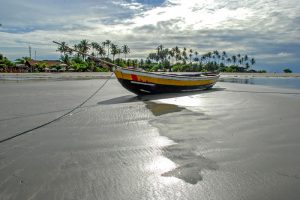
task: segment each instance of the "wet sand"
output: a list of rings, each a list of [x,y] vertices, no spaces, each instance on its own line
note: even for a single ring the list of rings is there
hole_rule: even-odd
[[[300,123],[300,90],[282,89],[268,87],[227,83],[218,83],[211,91],[138,97],[122,88],[116,80],[112,79],[99,93],[82,107],[70,115],[54,123],[30,133],[0,144],[0,199],[175,199],[297,199],[300,195],[300,137],[299,133]],[[0,83],[0,139],[4,138],[54,119],[81,103],[103,83],[104,79],[94,80],[29,81],[8,81]]]
[[[99,79],[108,78],[111,74],[111,72],[103,72],[99,73],[93,72],[62,72],[64,73],[58,72],[60,73],[0,73],[0,81],[14,81],[35,80],[76,80],[95,79]]]

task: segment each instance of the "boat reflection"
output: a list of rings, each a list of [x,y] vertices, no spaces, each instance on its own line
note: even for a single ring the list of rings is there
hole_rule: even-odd
[[[224,88],[211,88],[213,89],[202,91],[187,92],[181,93],[170,93],[162,94],[148,95],[144,95],[138,96],[133,94],[131,95],[127,95],[114,98],[98,102],[98,105],[107,105],[124,103],[143,102],[150,101],[154,101],[158,100],[163,103],[166,103],[178,105],[179,104],[189,106],[193,106],[193,105],[197,106],[198,104],[197,102],[193,100],[194,96],[208,93],[220,91],[224,91],[226,89]]]

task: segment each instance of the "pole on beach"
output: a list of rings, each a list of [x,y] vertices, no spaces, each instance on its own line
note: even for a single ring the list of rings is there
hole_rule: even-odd
[[[31,46],[29,44],[29,56],[31,59]]]

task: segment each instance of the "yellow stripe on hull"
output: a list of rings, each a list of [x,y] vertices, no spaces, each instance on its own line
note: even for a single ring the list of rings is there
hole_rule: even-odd
[[[204,80],[176,80],[169,78],[163,78],[148,76],[136,75],[133,73],[135,77],[133,80],[132,74],[122,73],[121,71],[117,70],[116,69],[115,74],[118,79],[123,79],[132,81],[136,81],[146,83],[158,84],[163,85],[183,86],[196,86],[207,85],[215,83],[217,80],[216,78],[212,77],[212,79]]]

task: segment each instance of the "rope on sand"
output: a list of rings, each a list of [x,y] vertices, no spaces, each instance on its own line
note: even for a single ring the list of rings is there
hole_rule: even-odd
[[[65,117],[76,110],[77,109],[81,107],[88,101],[96,95],[106,84],[111,78],[112,77],[114,73],[112,72],[108,79],[92,94],[85,100],[83,102],[76,106],[72,109],[64,114],[52,120],[40,125],[25,131],[21,132],[9,137],[0,140],[0,144],[18,137],[29,133],[41,128],[42,128],[48,125],[60,120],[61,119]]]

